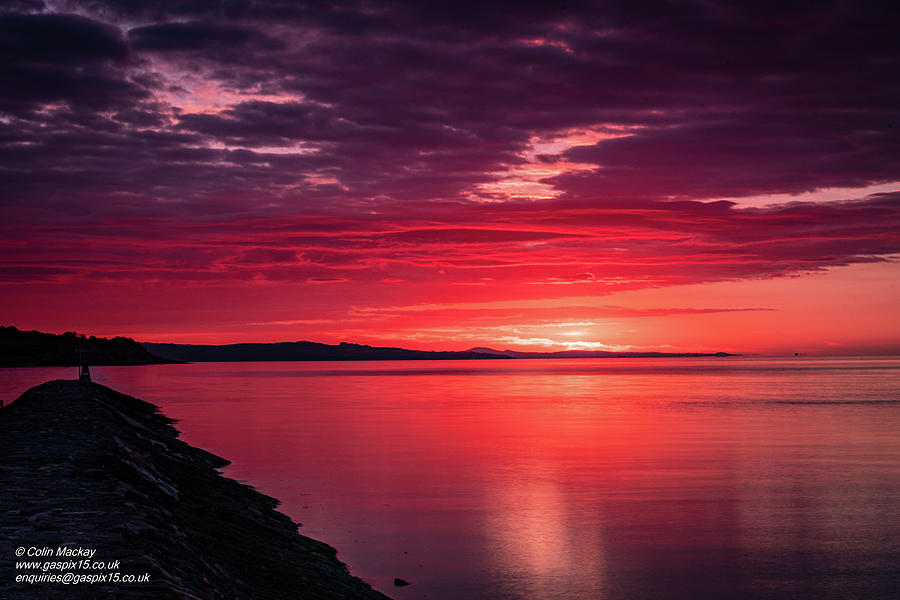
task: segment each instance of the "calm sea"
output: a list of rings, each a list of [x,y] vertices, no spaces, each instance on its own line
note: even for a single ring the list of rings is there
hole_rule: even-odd
[[[234,461],[226,473],[282,500],[282,510],[305,525],[300,531],[334,545],[354,573],[399,600],[532,599],[871,599],[900,597],[900,359],[773,359],[723,358],[309,363],[228,363],[94,368],[94,380],[160,405],[166,414],[179,420],[184,440]],[[47,378],[74,377],[75,369],[0,369],[0,397],[7,401]],[[411,581],[410,587],[393,588],[395,576]]]

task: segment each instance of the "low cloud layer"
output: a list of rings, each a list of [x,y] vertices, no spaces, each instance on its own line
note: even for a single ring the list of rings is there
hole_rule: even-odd
[[[596,294],[639,287],[796,275],[851,264],[884,261],[900,252],[900,194],[881,194],[853,201],[821,203],[798,203],[765,209],[741,208],[727,202],[616,201],[608,202],[554,201],[538,210],[529,202],[486,204],[434,203],[426,213],[417,214],[417,206],[393,205],[357,218],[322,214],[272,218],[185,220],[175,218],[110,216],[98,222],[84,221],[76,214],[69,224],[9,227],[0,259],[0,274],[6,281],[131,280],[173,278],[203,281],[284,281],[429,282],[486,285],[517,284],[590,286]],[[42,247],[41,240],[54,240]]]

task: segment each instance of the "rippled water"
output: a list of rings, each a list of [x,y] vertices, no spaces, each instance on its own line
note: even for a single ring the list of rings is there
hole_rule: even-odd
[[[466,599],[898,598],[900,584],[900,359],[779,359],[721,358],[313,363],[231,363],[94,368],[94,380],[161,405],[166,414],[179,420],[184,439],[234,461],[226,473],[282,500],[282,510],[305,524],[302,532],[335,545],[353,572],[395,598]],[[0,369],[0,393],[6,401],[49,377],[74,377],[75,369]],[[393,588],[394,576],[413,582],[408,588]]]

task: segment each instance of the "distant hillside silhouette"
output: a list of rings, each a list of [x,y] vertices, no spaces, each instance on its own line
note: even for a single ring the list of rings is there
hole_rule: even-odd
[[[713,354],[689,353],[582,351],[526,352],[478,347],[465,351],[422,351],[391,347],[378,347],[344,342],[334,345],[305,341],[269,343],[245,343],[222,345],[202,345],[159,343],[139,343],[127,337],[102,338],[69,332],[59,335],[30,331],[21,331],[14,326],[0,327],[0,366],[77,366],[81,360],[79,349],[83,349],[85,361],[90,365],[126,365],[183,362],[314,361],[395,360],[507,359],[526,358],[604,358],[627,357],[691,357],[732,356],[723,352]]]
[[[343,342],[335,345],[304,341],[295,342],[263,343],[246,343],[223,345],[199,345],[156,343],[142,343],[143,347],[156,355],[177,361],[194,362],[292,361],[393,360],[493,359],[508,358],[494,354],[469,351],[454,352],[446,351],[419,351],[388,347],[377,347]]]
[[[0,331],[0,366],[76,366],[80,363],[82,354],[78,349],[83,349],[84,361],[90,365],[124,365],[170,363],[174,361],[164,359],[154,355],[134,340],[126,337],[102,338],[69,332],[60,335],[30,331],[22,331],[12,326],[1,326]]]
[[[144,347],[158,356],[177,361],[192,362],[303,361],[388,360],[499,359],[530,358],[603,358],[626,357],[686,357],[731,356],[722,352],[713,354],[691,353],[577,351],[543,352],[521,352],[508,350],[500,351],[488,348],[475,348],[465,351],[421,351],[390,347],[377,347],[344,342],[334,345],[305,341],[271,343],[245,343],[222,345],[201,345],[158,343],[142,343]]]

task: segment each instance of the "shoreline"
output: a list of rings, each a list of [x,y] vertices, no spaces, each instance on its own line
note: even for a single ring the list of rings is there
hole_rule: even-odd
[[[22,598],[93,598],[99,594],[127,598],[339,599],[386,600],[385,596],[351,574],[332,547],[297,533],[298,524],[275,509],[279,501],[218,473],[229,461],[181,441],[172,421],[154,405],[95,383],[55,380],[30,389],[0,411],[0,482],[1,546],[8,549],[0,555],[0,596]],[[55,580],[67,573],[81,581],[76,586]]]

